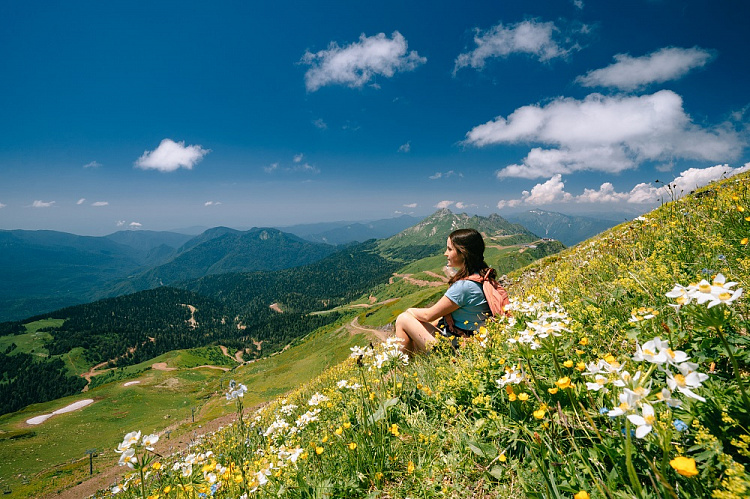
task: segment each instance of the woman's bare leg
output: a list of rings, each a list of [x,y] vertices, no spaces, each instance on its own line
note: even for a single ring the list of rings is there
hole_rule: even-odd
[[[430,323],[420,321],[406,311],[398,316],[396,323],[396,328],[395,337],[402,339],[402,351],[410,354],[426,351],[429,345],[436,341],[434,335],[439,331],[437,327]]]

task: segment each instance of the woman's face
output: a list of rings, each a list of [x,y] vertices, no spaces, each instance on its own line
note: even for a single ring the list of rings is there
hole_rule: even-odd
[[[450,238],[448,238],[447,243],[447,248],[444,254],[447,258],[447,262],[448,266],[454,268],[459,269],[463,266],[464,262],[464,258],[454,247]]]

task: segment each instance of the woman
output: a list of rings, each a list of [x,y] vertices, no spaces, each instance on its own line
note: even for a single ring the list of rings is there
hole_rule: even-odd
[[[402,339],[402,350],[408,353],[415,353],[425,351],[429,345],[435,342],[435,335],[442,332],[436,325],[441,318],[451,315],[454,326],[446,334],[452,333],[457,336],[470,336],[482,325],[490,314],[490,309],[483,292],[481,284],[464,279],[475,274],[486,274],[488,267],[483,256],[485,245],[481,234],[473,229],[458,229],[448,236],[446,254],[448,265],[457,271],[449,281],[450,287],[443,297],[434,305],[428,308],[411,308],[399,315],[396,321],[396,337]]]

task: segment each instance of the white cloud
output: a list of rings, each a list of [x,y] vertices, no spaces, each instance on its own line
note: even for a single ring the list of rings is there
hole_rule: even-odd
[[[274,172],[275,171],[279,168],[279,163],[272,163],[272,164],[266,167],[264,167],[264,171],[269,174]]]
[[[411,149],[410,142],[411,141],[407,141],[406,143],[401,145],[398,149],[398,153],[399,152],[409,153]]]
[[[389,40],[383,32],[371,37],[361,34],[359,41],[343,47],[334,42],[330,43],[328,49],[313,53],[307,51],[300,62],[312,66],[305,74],[306,89],[312,93],[325,85],[340,84],[355,88],[363,87],[378,75],[390,78],[398,71],[411,71],[426,62],[426,58],[420,57],[416,51],[407,52],[407,40],[396,30]]]
[[[2,203],[0,203],[0,209],[4,208],[8,205]]]
[[[206,155],[211,151],[208,149],[204,149],[199,145],[195,145],[185,146],[185,141],[175,142],[169,139],[163,139],[158,147],[152,151],[145,151],[143,155],[135,162],[135,166],[142,169],[153,169],[165,172],[171,172],[180,168],[191,169]]]
[[[76,205],[81,205],[87,200],[84,198],[80,198],[76,203]]]
[[[469,131],[465,142],[480,147],[497,144],[509,144],[533,142],[551,145],[551,149],[533,148],[520,164],[509,165],[498,172],[498,177],[549,178],[558,173],[564,174],[584,170],[603,171],[613,173],[635,168],[642,162],[679,158],[713,161],[737,158],[745,144],[744,138],[727,124],[704,128],[693,123],[682,107],[682,98],[672,91],[663,90],[650,95],[632,96],[607,96],[592,94],[581,100],[560,97],[545,105],[529,105],[517,109],[506,118],[500,116]]]
[[[616,62],[607,67],[590,71],[586,75],[578,77],[576,81],[585,87],[612,87],[624,90],[634,90],[653,83],[660,83],[681,78],[691,70],[706,65],[712,58],[711,52],[697,47],[687,49],[675,47],[666,47],[641,57],[632,57],[627,54],[618,54],[614,56]]]
[[[412,203],[408,204],[405,204],[403,205],[404,207],[412,209],[417,207],[419,205],[416,203]]]
[[[478,206],[475,204],[469,204],[462,202],[456,202],[455,205],[456,208],[459,209],[475,208]]]
[[[444,200],[439,202],[433,207],[440,209],[441,209],[447,208],[454,203],[454,201]]]
[[[320,169],[315,166],[308,163],[300,163],[302,160],[302,154],[293,157],[294,165],[291,167],[283,167],[277,162],[270,165],[271,166],[264,167],[264,171],[268,174],[272,174],[276,172],[293,173],[297,173],[320,174]]]
[[[137,228],[135,229],[142,227],[142,224],[138,222],[131,222],[129,225],[130,228]]]
[[[103,201],[100,201],[92,203],[92,206],[97,207],[108,206],[109,204],[109,202]]]
[[[581,0],[573,0],[573,2],[574,6],[580,10],[582,10],[584,7],[584,2]]]
[[[303,154],[295,154],[293,158],[294,163],[300,163],[302,160],[304,156]]]
[[[125,225],[126,223],[126,221],[124,220],[120,220],[116,221],[116,227],[121,227]]]
[[[506,26],[501,23],[485,31],[476,27],[474,41],[477,46],[473,51],[460,54],[455,61],[454,76],[460,68],[469,66],[475,69],[483,69],[487,59],[497,57],[506,57],[511,54],[520,53],[534,56],[543,61],[566,56],[572,51],[578,49],[577,45],[567,41],[563,47],[555,38],[560,38],[560,31],[553,22],[541,22],[530,20]],[[586,31],[584,27],[581,31]]]
[[[83,168],[97,168],[102,166],[101,164],[96,161],[92,161],[88,163],[84,165],[83,164]]]
[[[656,186],[645,183],[636,184],[629,192],[617,192],[612,184],[608,182],[604,183],[597,189],[585,188],[582,194],[576,196],[565,191],[561,175],[556,175],[546,182],[538,184],[530,191],[523,191],[521,199],[505,200],[498,202],[498,209],[517,206],[522,203],[536,205],[559,203],[604,203],[653,204],[666,200],[671,200],[672,196],[680,197],[723,177],[730,177],[739,173],[750,171],[750,162],[741,167],[734,168],[726,164],[703,168],[691,168],[684,171],[667,185]]]
[[[463,174],[459,172],[456,172],[452,170],[445,172],[436,172],[435,174],[428,177],[431,180],[435,180],[443,178],[449,178],[455,176],[460,177],[458,178],[463,178]]]
[[[208,201],[204,203],[204,206],[208,207],[211,206],[217,206],[222,204],[221,202],[217,201]]]
[[[308,163],[304,163],[304,164],[294,166],[291,170],[295,172],[299,172],[315,174],[319,174],[320,170],[316,167]]]
[[[500,210],[505,209],[503,208],[508,207],[512,208],[517,206],[521,204],[523,200],[517,199],[513,200],[502,200],[497,203],[497,208]]]
[[[317,119],[312,122],[315,127],[319,129],[324,130],[328,128],[327,124],[324,120],[319,118],[320,119]]]
[[[32,204],[32,207],[37,208],[47,208],[52,207],[55,203],[55,201],[51,201],[47,202],[39,200],[35,200]]]

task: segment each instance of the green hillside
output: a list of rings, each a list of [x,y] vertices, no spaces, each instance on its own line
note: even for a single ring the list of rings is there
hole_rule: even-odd
[[[357,350],[349,359],[269,405],[245,415],[241,423],[224,428],[192,449],[192,455],[157,458],[138,443],[134,444],[135,471],[118,483],[124,497],[147,495],[237,497],[246,492],[258,497],[746,497],[750,487],[750,402],[746,396],[750,358],[747,352],[749,316],[745,292],[750,274],[750,192],[749,174],[713,185],[565,251],[510,274],[513,318],[494,323],[455,351],[442,341],[431,354],[406,361],[388,344]],[[161,469],[140,484],[140,469],[151,470],[157,461]]]

